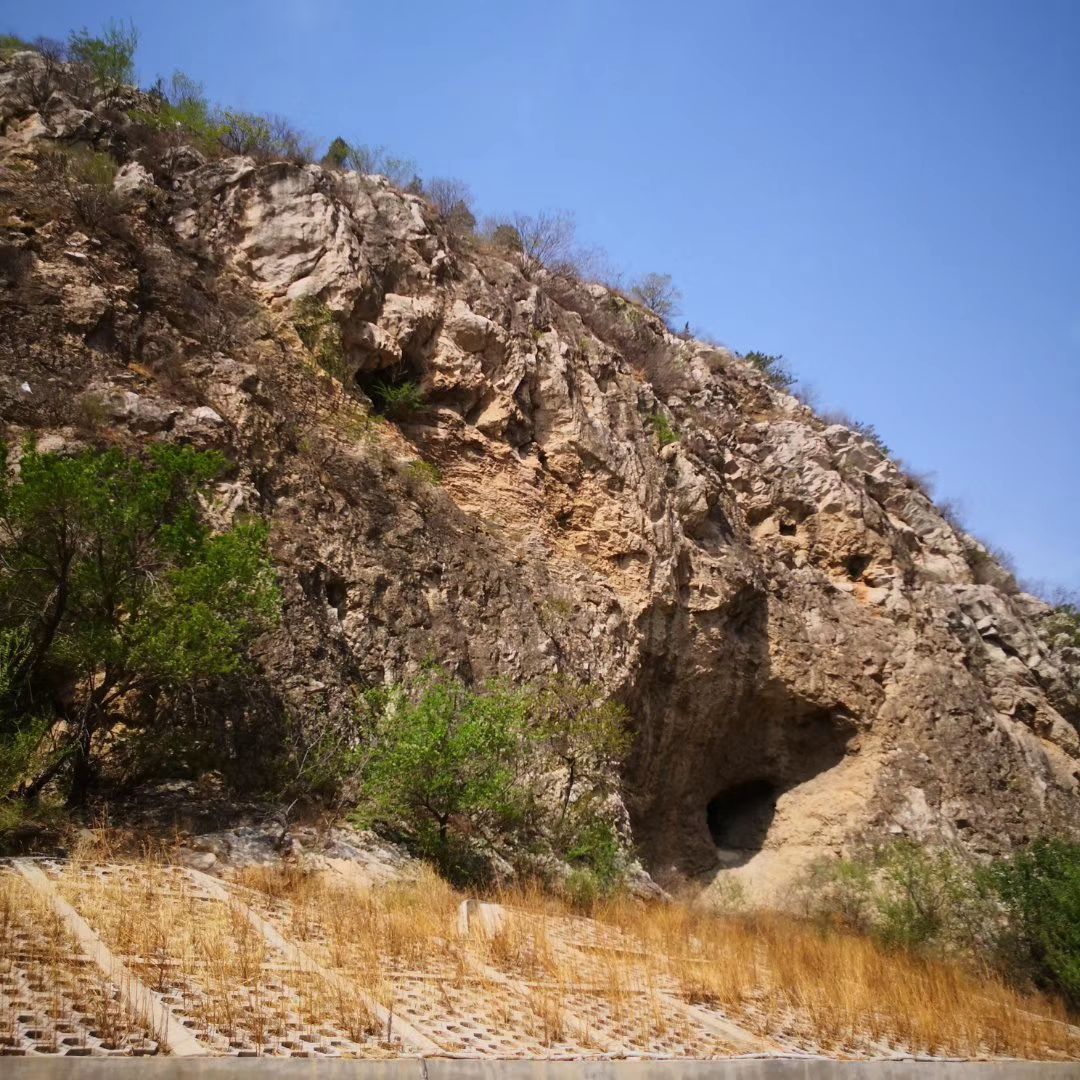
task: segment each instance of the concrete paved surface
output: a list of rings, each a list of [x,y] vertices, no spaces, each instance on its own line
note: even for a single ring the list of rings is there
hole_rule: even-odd
[[[2,1059],[0,1073],[4,1080],[834,1080],[1074,1080],[1080,1080],[1080,1063],[1040,1063],[1015,1061],[963,1062],[920,1060],[883,1060],[867,1062],[842,1062],[818,1058],[742,1058],[707,1061],[572,1061],[417,1058],[386,1061],[332,1060],[327,1061],[219,1058],[166,1058],[142,1059],[41,1057]]]

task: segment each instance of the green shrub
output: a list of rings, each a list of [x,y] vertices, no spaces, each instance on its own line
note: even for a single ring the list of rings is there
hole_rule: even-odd
[[[302,342],[322,369],[345,383],[351,373],[346,363],[340,326],[334,313],[325,302],[314,296],[305,296],[294,305],[291,315],[291,320]]]
[[[657,412],[650,417],[654,432],[661,447],[663,447],[678,441],[679,435],[672,426],[668,418],[665,414]]]
[[[7,676],[6,713],[0,724],[0,738],[20,745],[42,702],[56,702],[55,687],[65,686],[70,699],[47,714],[45,732],[56,745],[55,759],[32,779],[5,793],[31,797],[66,770],[70,803],[81,804],[97,775],[97,753],[122,723],[125,733],[158,721],[177,697],[189,700],[207,686],[242,669],[251,640],[274,622],[281,600],[266,551],[266,527],[258,522],[242,523],[215,535],[200,518],[200,502],[225,467],[220,455],[155,444],[142,459],[115,449],[61,455],[24,448],[17,478],[9,474],[5,447],[0,462],[0,632],[24,637],[31,645]]]
[[[105,27],[101,37],[92,37],[85,28],[71,33],[68,42],[68,55],[72,62],[85,68],[89,74],[96,89],[109,101],[121,88],[135,82],[134,60],[138,42],[138,32],[130,20],[126,26],[112,19]]]
[[[407,188],[416,177],[416,162],[411,159],[398,157],[390,153],[385,146],[370,146],[363,144],[353,144],[338,136],[333,139],[321,163],[327,168],[344,169],[367,175],[384,175],[398,188]],[[421,186],[417,180],[417,187]]]
[[[180,70],[173,74],[168,87],[159,82],[155,90],[159,103],[157,110],[131,110],[132,119],[163,132],[178,132],[193,143],[204,153],[214,153],[226,133],[225,123],[206,98],[202,84],[192,79]]]
[[[320,163],[326,168],[340,169],[344,168],[349,155],[350,145],[340,136],[333,139]]]
[[[423,486],[438,486],[441,481],[441,473],[437,466],[422,459],[418,458],[409,462],[406,467],[407,475],[417,483]]]
[[[418,384],[410,379],[398,382],[386,380],[378,380],[372,384],[371,391],[377,411],[392,419],[407,420],[424,407],[424,395]]]
[[[314,155],[314,146],[283,117],[273,114],[258,114],[244,111],[224,110],[215,118],[221,144],[228,152],[263,160],[284,159],[303,163],[311,161]]]
[[[452,871],[462,863],[466,838],[475,835],[495,835],[517,830],[524,820],[527,805],[517,779],[518,745],[525,728],[526,715],[522,699],[504,686],[492,683],[476,692],[439,673],[429,672],[413,686],[368,693],[361,700],[361,715],[369,728],[362,769],[363,801],[358,813],[362,820],[386,822],[409,828],[415,849]]]
[[[1011,857],[980,865],[958,853],[922,847],[902,839],[863,858],[821,861],[810,868],[799,889],[807,914],[861,932],[870,932],[890,946],[914,951],[950,953],[991,969],[1022,985],[1034,983],[1065,998],[1073,1008],[1080,1007],[1080,844],[1071,841],[1042,839]]]
[[[880,890],[876,898],[877,916],[875,931],[885,943],[913,949],[937,944],[960,950],[976,947],[987,915],[987,899],[972,864],[963,858],[941,849],[931,849],[906,841],[898,841],[879,853],[877,861],[880,871]]]
[[[617,766],[629,746],[623,710],[604,700],[598,689],[558,679],[522,688],[496,681],[472,688],[434,668],[410,683],[366,693],[359,702],[360,746],[349,754],[343,771],[356,770],[363,793],[355,816],[362,822],[402,830],[415,850],[459,876],[477,873],[478,860],[496,854],[513,859],[553,853],[609,890],[621,874],[625,856],[607,813],[605,798],[615,780]]]
[[[1000,944],[1002,957],[1008,965],[1028,974],[1040,986],[1062,994],[1074,1009],[1080,1009],[1080,843],[1042,839],[1008,859],[997,860],[989,869],[989,880],[1006,913],[1007,928]]]
[[[44,185],[65,193],[82,223],[91,228],[111,222],[119,205],[113,190],[113,183],[117,169],[115,161],[107,153],[80,148],[58,146],[41,152],[38,157],[38,173]]]
[[[808,869],[798,888],[801,904],[806,914],[821,921],[859,932],[867,932],[871,927],[875,906],[875,891],[874,868],[870,861],[855,859],[826,859],[816,860]]]
[[[6,59],[15,53],[20,51],[24,51],[33,48],[30,44],[17,36],[12,34],[0,34],[0,57]]]
[[[767,354],[757,351],[751,351],[743,354],[742,358],[751,364],[767,378],[771,385],[780,390],[789,391],[798,381],[786,363],[782,354],[778,355]]]
[[[1044,635],[1055,645],[1080,649],[1080,606],[1070,601],[1065,601],[1056,605],[1051,613],[1043,621],[1042,628]]]

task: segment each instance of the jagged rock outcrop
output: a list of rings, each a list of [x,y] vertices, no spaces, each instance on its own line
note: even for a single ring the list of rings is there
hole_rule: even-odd
[[[282,627],[260,650],[265,692],[302,713],[339,708],[355,683],[399,677],[432,656],[473,679],[498,674],[522,680],[557,668],[600,683],[629,708],[637,733],[624,790],[636,840],[650,868],[706,875],[734,872],[764,889],[781,885],[811,856],[898,833],[993,853],[1041,832],[1077,830],[1080,790],[1076,650],[1051,649],[1038,630],[1047,607],[1021,591],[978,542],[958,531],[911,479],[859,432],[821,419],[725,349],[672,337],[656,319],[601,287],[521,274],[512,258],[449,234],[427,203],[376,178],[242,158],[209,161],[185,146],[151,152],[126,135],[124,115],[80,117],[54,95],[40,112],[11,89],[20,56],[0,72],[4,205],[3,375],[0,398],[9,438],[33,431],[56,446],[74,445],[105,424],[112,439],[172,438],[225,449],[237,465],[217,512],[266,514],[288,602]],[[107,142],[126,163],[116,179],[122,226],[91,230],[32,180],[34,151],[51,139]],[[343,379],[319,373],[288,320],[296,300],[310,295],[327,302],[342,327]],[[365,420],[374,378],[415,378],[426,396],[423,411],[399,423]],[[653,422],[662,413],[679,438],[661,446]],[[439,468],[438,486],[409,466],[419,458]]]

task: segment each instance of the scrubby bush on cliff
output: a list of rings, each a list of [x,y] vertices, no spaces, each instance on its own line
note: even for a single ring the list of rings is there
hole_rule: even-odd
[[[291,320],[301,340],[321,368],[344,382],[350,373],[345,363],[341,329],[334,313],[325,302],[314,296],[304,296],[294,305],[291,315]]]
[[[520,245],[519,260],[521,270],[525,277],[530,277],[543,268],[556,270],[571,260],[575,234],[574,216],[566,210],[540,211],[536,214],[516,214],[513,219],[512,226]]]
[[[11,34],[0,34],[0,58],[6,59],[10,56],[17,52],[26,50],[32,48],[29,43],[15,35]]]
[[[658,412],[649,417],[659,445],[663,447],[678,441],[678,434],[672,426],[666,414]]]
[[[182,72],[176,71],[167,85],[160,79],[150,92],[158,104],[156,110],[133,110],[130,115],[133,120],[156,130],[176,135],[192,143],[204,154],[213,154],[219,148],[226,129],[220,114],[207,99],[202,85]]]
[[[119,209],[119,202],[113,190],[113,182],[117,169],[115,161],[105,152],[58,146],[41,152],[37,159],[37,177],[43,189],[61,200],[66,199],[83,225],[89,228],[101,226],[116,227],[120,223],[115,220]]]
[[[460,180],[453,178],[436,177],[423,182],[423,194],[432,204],[452,231],[458,233],[470,233],[476,228],[476,219],[473,209],[473,195],[467,184]]]
[[[525,859],[555,856],[609,884],[624,854],[608,804],[618,766],[629,746],[624,713],[592,687],[557,678],[521,688],[497,680],[472,688],[436,669],[410,683],[363,694],[357,711],[362,744],[350,754],[348,768],[355,769],[360,785],[359,820],[402,831],[416,850],[455,874],[474,874],[491,857]]]
[[[782,354],[774,355],[756,351],[750,351],[742,355],[743,359],[751,364],[764,375],[771,385],[778,389],[790,392],[791,388],[796,384],[797,380],[785,361]]]
[[[285,118],[274,114],[259,114],[241,111],[225,110],[220,114],[220,140],[225,149],[232,153],[250,156],[260,160],[283,159],[300,163],[310,162],[314,156],[314,148],[310,141]]]
[[[1080,597],[1073,594],[1062,594],[1052,598],[1053,610],[1045,619],[1042,625],[1043,634],[1054,644],[1060,647],[1080,648]]]
[[[376,380],[371,384],[370,393],[377,413],[396,420],[408,420],[424,407],[424,393],[416,382],[410,379],[396,380],[388,378]]]
[[[338,135],[331,142],[321,162],[325,167],[352,171],[366,175],[374,174],[386,176],[395,186],[405,189],[416,176],[417,168],[415,160],[394,155],[384,146],[371,146],[359,143],[351,143]]]
[[[66,786],[69,804],[81,805],[97,780],[102,751],[113,748],[120,725],[129,739],[142,727],[169,727],[177,698],[189,698],[243,669],[252,640],[275,621],[281,600],[267,553],[265,525],[257,521],[243,522],[215,534],[201,517],[200,503],[226,464],[219,455],[159,444],[140,457],[115,449],[64,455],[23,448],[16,475],[8,466],[6,447],[0,459],[0,631],[8,644],[0,739],[20,744],[43,717],[39,741],[48,745],[31,753],[49,759],[42,771],[6,778],[8,798],[32,798],[53,780]]]
[[[670,274],[649,273],[632,287],[633,297],[667,323],[679,312],[679,305],[681,301],[681,293],[674,285]]]
[[[138,32],[130,19],[126,26],[111,19],[106,25],[100,37],[92,36],[85,28],[71,33],[67,45],[67,55],[72,63],[83,70],[95,89],[108,102],[122,89],[135,81],[134,61],[138,43]]]

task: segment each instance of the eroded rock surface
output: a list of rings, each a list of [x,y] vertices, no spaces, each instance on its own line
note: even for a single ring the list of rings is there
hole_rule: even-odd
[[[107,424],[118,440],[175,439],[224,448],[238,464],[217,511],[266,514],[288,601],[282,627],[260,650],[263,685],[237,708],[250,717],[262,693],[302,713],[341,707],[354,684],[401,677],[432,656],[471,679],[497,674],[523,679],[557,669],[600,683],[630,709],[637,736],[624,787],[635,838],[649,867],[705,876],[734,872],[763,889],[778,888],[810,857],[898,833],[994,853],[1041,832],[1077,830],[1080,792],[1076,650],[1051,649],[1039,631],[1046,605],[1023,593],[978,542],[958,531],[899,468],[856,430],[825,422],[726,350],[670,336],[658,321],[600,287],[525,277],[500,253],[450,236],[427,204],[377,178],[240,158],[209,162],[183,146],[145,163],[137,150],[116,179],[127,230],[90,240],[46,195],[23,182],[36,149],[54,140],[99,139],[123,147],[123,120],[78,115],[60,101],[41,112],[15,100],[10,69],[0,72],[6,249],[14,271],[1,295],[5,348],[0,399],[10,438],[32,431],[60,446],[79,445],[89,424]],[[326,302],[340,321],[346,368],[339,382],[319,372],[288,321],[293,303],[309,294]],[[406,422],[365,421],[373,378],[415,378],[426,406]],[[661,447],[653,423],[662,413],[679,438]],[[409,466],[419,458],[439,468],[437,486]]]

